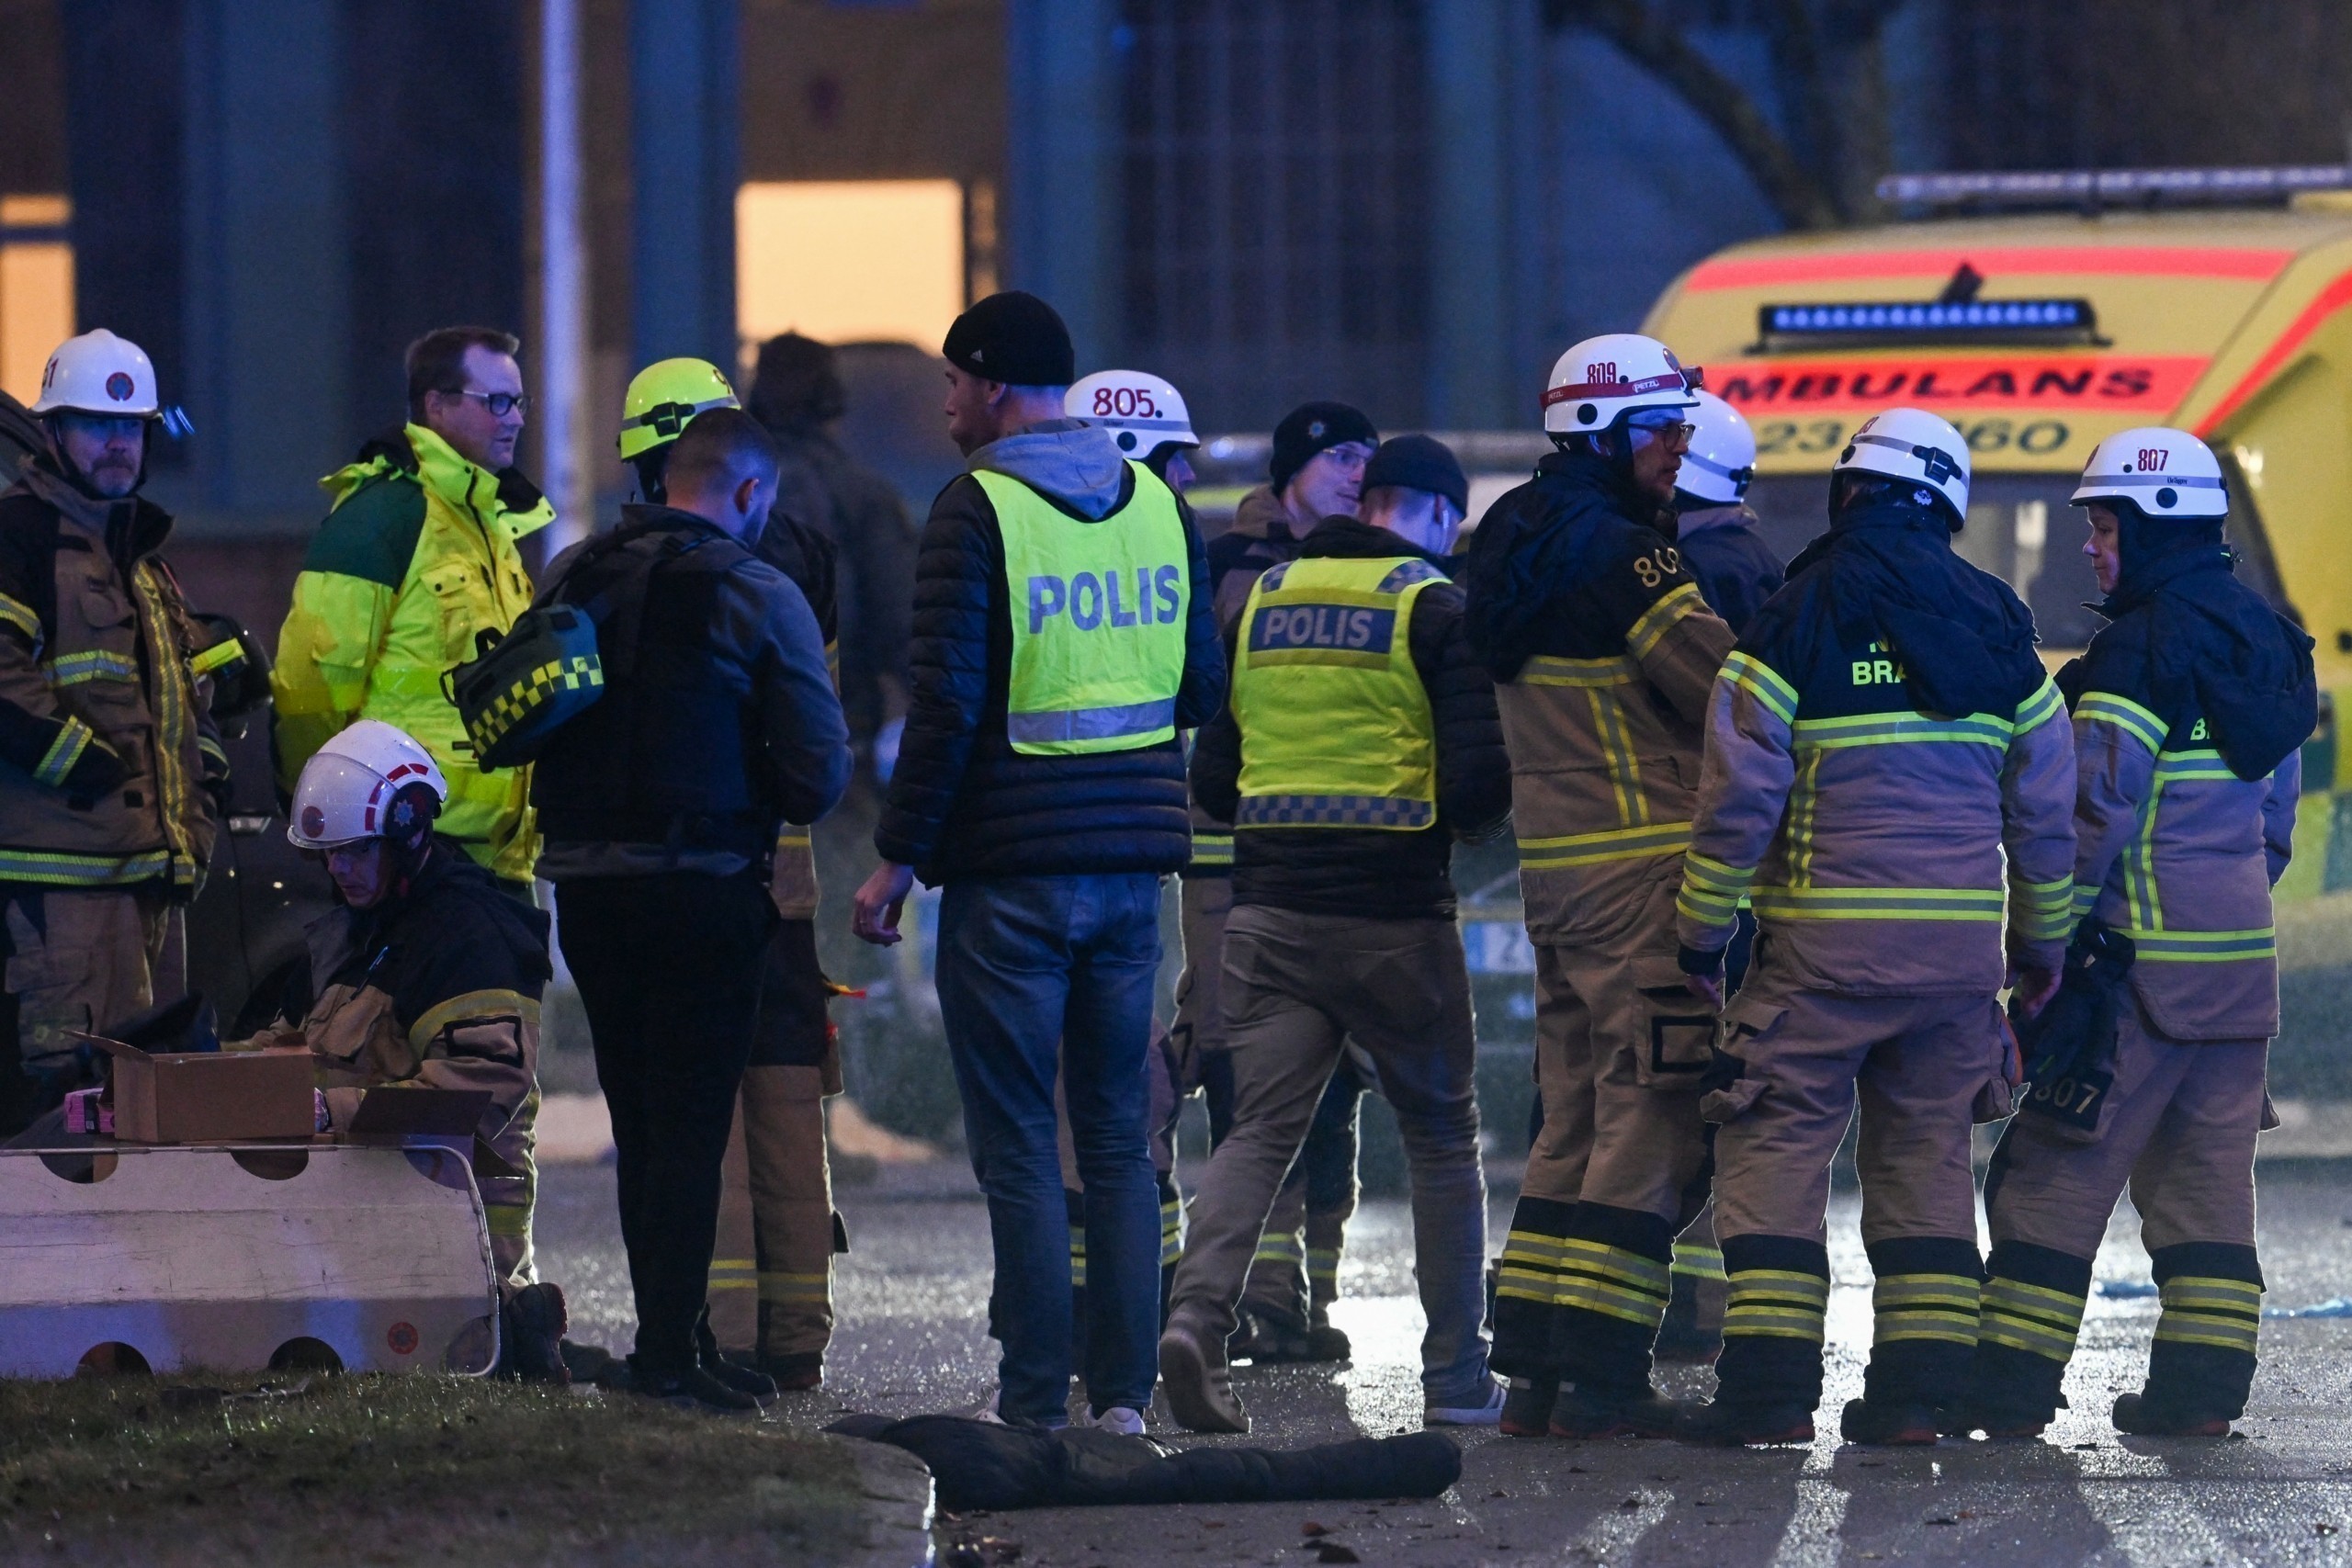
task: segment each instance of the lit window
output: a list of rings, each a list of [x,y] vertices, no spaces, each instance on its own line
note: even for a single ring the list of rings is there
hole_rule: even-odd
[[[74,258],[67,233],[71,205],[63,195],[0,195],[0,388],[28,404],[36,399],[49,354],[74,331]]]
[[[748,347],[779,333],[797,332],[825,342],[901,340],[934,349],[965,303],[963,187],[953,180],[748,182],[738,194],[738,323]]]

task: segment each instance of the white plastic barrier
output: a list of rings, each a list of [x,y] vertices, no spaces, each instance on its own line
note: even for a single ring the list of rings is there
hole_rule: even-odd
[[[69,1377],[85,1361],[108,1369],[144,1363],[157,1373],[201,1367],[229,1372],[334,1365],[349,1371],[487,1372],[497,1359],[498,1297],[482,1205],[467,1162],[449,1149],[324,1145],[126,1146],[58,1154],[0,1150],[0,1377]]]

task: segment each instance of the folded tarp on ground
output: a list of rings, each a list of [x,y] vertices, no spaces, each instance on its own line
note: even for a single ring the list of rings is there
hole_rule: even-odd
[[[1451,1438],[1436,1431],[1355,1440],[1287,1451],[1251,1448],[1204,1447],[1175,1451],[1149,1439],[1079,1427],[1048,1430],[1006,1427],[959,1416],[929,1416],[896,1420],[859,1414],[830,1425],[828,1431],[899,1447],[921,1457],[933,1472],[941,1506],[954,1512],[1097,1505],[1232,1503],[1435,1496],[1459,1479],[1462,1453]]]

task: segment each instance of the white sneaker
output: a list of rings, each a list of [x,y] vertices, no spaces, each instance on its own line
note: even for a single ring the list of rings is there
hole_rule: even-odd
[[[1088,1417],[1085,1424],[1098,1429],[1121,1435],[1142,1437],[1146,1432],[1145,1418],[1136,1409],[1122,1405],[1114,1405]]]
[[[1450,1406],[1430,1405],[1425,1408],[1424,1424],[1429,1427],[1473,1427],[1494,1426],[1499,1423],[1506,1397],[1506,1387],[1489,1377],[1487,1382],[1487,1397],[1485,1404],[1470,1406]]]

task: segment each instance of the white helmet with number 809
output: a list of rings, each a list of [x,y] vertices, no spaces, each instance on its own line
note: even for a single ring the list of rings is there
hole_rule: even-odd
[[[1694,406],[1702,372],[1683,367],[1665,344],[1637,333],[1608,333],[1587,339],[1569,348],[1555,364],[1542,402],[1544,430],[1554,435],[1604,432],[1611,428],[1625,413],[1643,409],[1689,409]]]
[[[2166,427],[2137,427],[2109,436],[2094,449],[2070,503],[2080,506],[2095,502],[2127,502],[2150,519],[2211,521],[2226,518],[2229,503],[2226,482],[2217,457],[2205,443],[2186,431]]]

